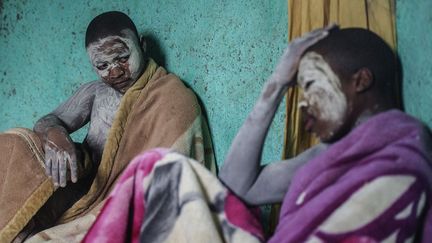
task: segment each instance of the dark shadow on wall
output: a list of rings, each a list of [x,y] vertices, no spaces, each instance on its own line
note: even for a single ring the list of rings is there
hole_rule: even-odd
[[[205,119],[206,124],[207,124],[211,140],[210,142],[211,142],[213,153],[215,158],[216,168],[216,175],[218,175],[219,170],[216,152],[215,149],[214,140],[212,132],[211,125],[209,121],[207,111],[205,106],[199,95],[194,92],[195,93],[199,104],[201,108],[203,118]],[[192,87],[191,90],[193,90]]]
[[[165,56],[159,44],[159,42],[157,38],[152,34],[145,34],[141,35],[141,42],[142,44],[144,40],[146,44],[146,49],[148,54],[155,62],[161,66],[165,67],[166,65]]]
[[[198,95],[188,83],[183,80],[182,80],[185,86],[193,91],[201,108],[202,115],[205,120],[206,124],[207,124],[211,140],[211,143],[213,151],[215,157],[216,169],[216,174],[217,176],[219,171],[218,162],[218,158],[216,154],[214,142],[213,143],[214,139],[212,132],[211,124],[210,124],[206,107],[200,96]]]
[[[150,33],[146,33],[141,35],[141,42],[142,44],[144,40],[146,44],[146,49],[149,56],[150,57],[159,65],[163,67],[166,67],[166,59],[161,47],[160,47],[158,38],[154,35]],[[197,98],[198,104],[199,104],[201,108],[202,114],[207,124],[209,130],[213,151],[215,155],[215,159],[217,159],[215,150],[214,149],[213,136],[211,132],[212,131],[211,126],[210,122],[209,124],[208,114],[204,104],[199,96],[188,83],[183,80],[182,80],[185,86],[193,91]],[[216,172],[217,174],[219,169],[216,165]],[[178,78],[182,79],[182,77]]]
[[[403,111],[405,111],[405,109],[403,97],[403,79],[404,75],[403,74],[403,70],[401,61],[400,56],[396,53],[395,57],[396,71],[396,90],[395,92],[396,102],[397,107]]]

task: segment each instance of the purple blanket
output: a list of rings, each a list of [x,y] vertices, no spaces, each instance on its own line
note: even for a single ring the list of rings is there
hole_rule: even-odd
[[[414,241],[432,242],[432,214],[430,197],[432,181],[430,136],[422,124],[413,118],[397,110],[392,110],[375,116],[360,125],[345,137],[333,145],[328,150],[311,161],[298,171],[284,200],[280,216],[280,221],[275,234],[269,242],[382,242],[386,240],[390,242],[410,242]]]

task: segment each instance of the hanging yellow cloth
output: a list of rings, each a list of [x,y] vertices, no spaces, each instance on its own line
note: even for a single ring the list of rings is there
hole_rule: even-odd
[[[341,28],[352,27],[360,27],[368,29],[380,35],[391,47],[395,48],[396,44],[396,40],[394,14],[395,7],[394,0],[288,0],[289,32],[289,41],[314,29],[323,27],[331,23],[337,23]],[[287,96],[287,114],[285,134],[285,142],[283,158],[289,158],[295,156],[317,142],[317,139],[313,138],[304,131],[301,120],[300,112],[297,108],[299,91],[296,87],[288,91]]]
[[[289,37],[289,41],[306,33],[314,29],[323,27],[331,23],[337,23],[341,28],[352,27],[360,27],[368,29],[378,34],[392,47],[396,47],[395,19],[394,15],[395,11],[395,5],[394,0],[288,0],[288,11],[289,25],[288,29]],[[298,88],[293,88],[287,91],[286,100],[286,121],[283,159],[290,158],[295,156],[319,141],[304,131],[300,111],[297,107],[300,94]],[[270,231],[272,232],[277,223],[278,207],[272,209],[270,221]]]

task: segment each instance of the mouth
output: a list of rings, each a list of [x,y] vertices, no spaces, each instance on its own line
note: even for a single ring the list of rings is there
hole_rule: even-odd
[[[128,86],[130,82],[130,79],[124,79],[120,80],[112,82],[111,86],[115,89],[118,90],[120,90]]]
[[[316,120],[316,118],[310,114],[306,112],[304,112],[303,117],[303,121],[304,127],[307,132],[312,132],[314,124],[315,124]]]

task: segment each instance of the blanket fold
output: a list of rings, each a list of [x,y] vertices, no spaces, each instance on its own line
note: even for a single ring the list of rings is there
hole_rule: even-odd
[[[182,145],[185,150],[178,150],[178,152],[188,155],[191,147],[196,146],[196,143],[201,143],[203,148],[197,151],[197,156],[206,157],[203,141],[208,141],[209,137],[203,137],[202,131],[208,128],[201,126],[197,127],[193,125],[196,120],[201,124],[202,117],[200,108],[193,92],[185,87],[183,83],[175,75],[169,74],[150,59],[147,69],[140,79],[127,91],[121,102],[108,137],[96,177],[88,193],[61,217],[60,223],[68,222],[89,212],[104,200],[120,173],[134,157],[141,152],[154,147],[171,147],[186,134],[190,137],[199,136],[203,140],[185,140]],[[209,158],[214,156],[211,150]]]
[[[11,242],[15,237],[24,227],[27,223],[54,192],[54,186],[50,178],[45,175],[43,152],[41,144],[38,137],[31,130],[20,128],[16,128],[0,134],[0,164],[2,167],[0,171],[0,242]]]
[[[327,151],[313,159],[298,171],[284,200],[280,216],[280,222],[273,237],[269,242],[356,242],[366,239],[370,242],[405,242],[409,240],[432,242],[431,219],[431,202],[432,172],[431,163],[432,159],[430,135],[424,126],[415,119],[397,110],[391,110],[377,115],[361,124],[345,137],[329,147]]]
[[[108,198],[97,219],[82,242],[149,242],[153,243],[162,242],[188,243],[199,242],[260,242],[264,240],[259,220],[244,204],[226,189],[217,178],[197,162],[177,153],[171,153],[165,149],[154,149],[136,157],[126,169]]]

